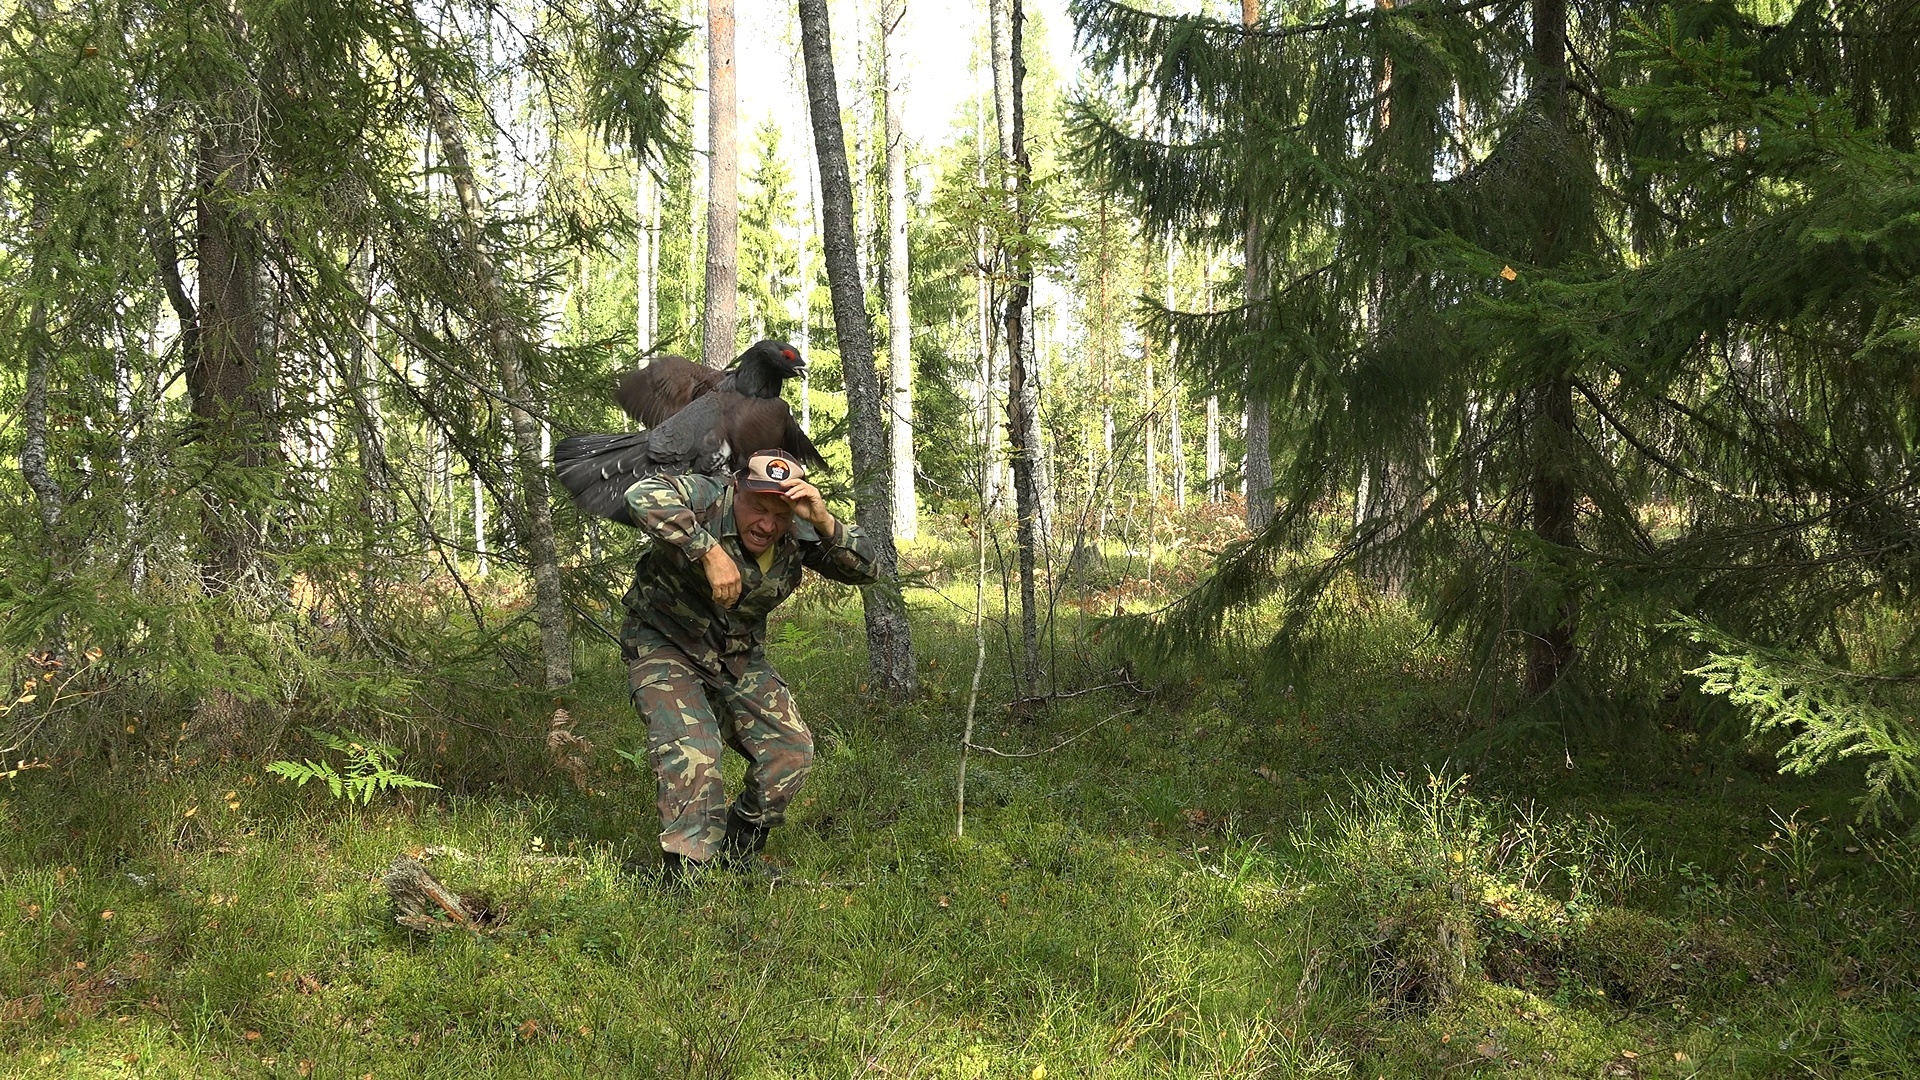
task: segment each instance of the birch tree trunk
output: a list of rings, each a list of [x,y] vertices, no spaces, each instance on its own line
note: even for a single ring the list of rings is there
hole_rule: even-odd
[[[855,75],[850,82],[855,98],[853,110],[855,128],[853,154],[851,161],[855,215],[856,262],[864,291],[873,284],[872,244],[873,238],[872,146],[876,127],[872,114],[877,98],[872,82],[864,40],[868,21],[868,7],[864,0],[854,0],[851,16]]]
[[[1169,438],[1172,463],[1172,484],[1176,509],[1185,509],[1187,494],[1187,467],[1182,429],[1183,394],[1176,363],[1177,343],[1170,339],[1167,365]],[[1164,306],[1171,311],[1175,301],[1174,279],[1176,267],[1174,242],[1170,237],[1167,242]]]
[[[43,199],[36,193],[30,213],[31,235],[36,238],[28,272],[32,296],[24,339],[26,355],[26,381],[23,408],[24,431],[19,457],[23,477],[35,495],[45,544],[49,552],[58,551],[57,535],[63,520],[66,505],[64,493],[49,468],[47,412],[52,355],[45,294],[49,285],[48,260],[42,250],[49,216]]]
[[[652,344],[653,308],[655,301],[655,292],[652,275],[654,260],[653,250],[657,240],[652,224],[651,212],[654,184],[650,173],[642,162],[636,162],[635,189],[636,234],[635,239],[635,280],[636,351],[643,357]]]
[[[733,0],[709,0],[708,202],[703,359],[710,368],[724,368],[736,357],[738,269],[737,262],[738,224],[737,96],[734,62],[735,21]]]
[[[1154,505],[1160,496],[1160,473],[1158,457],[1158,434],[1159,402],[1157,392],[1153,336],[1144,325],[1139,327],[1144,371],[1143,404],[1143,451],[1146,486],[1150,504],[1149,521],[1156,515]],[[1142,292],[1151,289],[1152,268],[1151,263],[1153,252],[1150,245],[1142,245]]]
[[[471,501],[471,519],[476,577],[485,578],[490,573],[487,533],[488,529],[484,485],[479,473],[470,475]],[[453,514],[452,504],[449,498],[449,515]]]
[[[996,414],[997,352],[990,272],[992,253],[986,228],[981,224],[975,233],[976,327],[979,353],[974,405],[984,444],[982,488],[982,512],[989,513],[1001,504],[1002,480],[1000,441],[1001,431]],[[988,181],[985,133],[985,111],[983,107],[976,114],[977,183],[983,191]]]
[[[116,346],[114,368],[115,413],[119,444],[116,454],[116,464],[119,471],[121,501],[124,511],[122,552],[127,563],[130,583],[137,592],[144,586],[146,574],[143,534],[144,512],[137,485],[134,464],[146,434],[136,416],[134,385],[135,358],[132,351],[136,346],[133,336],[128,334],[120,318],[115,317]],[[141,334],[138,344],[142,360],[151,356],[145,336]]]
[[[1205,405],[1204,457],[1208,503],[1217,504],[1224,500],[1223,459],[1220,438],[1220,411],[1218,395],[1209,393]],[[1217,298],[1213,285],[1213,261],[1211,255],[1203,262],[1203,282],[1205,310],[1211,315],[1216,309]]]
[[[1216,395],[1208,395],[1205,405],[1205,446],[1204,450],[1207,491],[1207,498],[1210,503],[1219,503],[1224,497],[1222,478],[1222,457],[1220,439],[1220,421],[1219,400]]]
[[[23,408],[24,433],[19,458],[23,478],[35,494],[45,543],[50,554],[58,551],[56,536],[65,514],[65,495],[49,469],[47,413],[52,349],[49,335],[46,295],[51,285],[51,260],[47,251],[50,214],[45,196],[36,191],[31,197],[29,218],[32,247],[28,270],[30,301],[24,344],[26,355],[26,381]],[[41,159],[33,164],[52,169],[48,108],[43,94],[36,100],[29,144]],[[37,25],[45,25],[49,17],[44,0],[37,0],[27,5]],[[40,34],[36,31],[35,52],[39,52]]]
[[[897,1],[883,5],[882,48],[882,73],[885,86],[887,201],[888,229],[887,289],[893,513],[895,538],[911,541],[917,537],[917,508],[913,412],[912,324],[909,303],[908,205],[903,124],[904,74],[898,30],[906,9]]]
[[[911,696],[918,686],[905,604],[894,579],[897,557],[891,531],[892,515],[880,386],[856,257],[851,184],[833,66],[827,0],[797,0],[809,102],[819,168],[824,252],[847,391],[858,525],[873,539],[882,582],[863,591],[872,678],[875,688],[900,700]]]
[[[540,452],[538,424],[528,408],[532,398],[524,362],[529,344],[511,319],[500,271],[486,245],[481,226],[483,207],[464,138],[455,123],[450,106],[423,73],[422,81],[435,133],[442,146],[446,168],[458,196],[462,239],[506,404],[519,506],[507,515],[516,537],[528,546],[535,589],[535,614],[540,634],[546,689],[559,690],[572,682],[571,647],[563,585],[559,573],[547,481]]]
[[[362,512],[375,526],[375,536],[383,536],[398,516],[390,481],[391,474],[374,371],[378,362],[378,324],[372,308],[376,286],[373,254],[370,248],[357,254],[351,268],[358,290],[368,307],[364,335],[355,335],[346,357],[343,383],[352,411],[351,425],[362,475],[363,489]],[[376,553],[387,554],[384,542],[376,539]]]
[[[1014,120],[1012,104],[1013,84],[1013,0],[989,0],[989,53],[991,62],[998,148],[1003,157],[1011,158]]]
[[[802,240],[799,256],[799,346],[803,363],[800,394],[801,411],[800,421],[803,432],[812,437],[810,388],[812,301],[817,272],[812,248]],[[817,160],[805,165],[807,224],[815,236],[821,234],[817,173]],[[803,110],[803,124],[807,142],[813,142],[810,116]]]

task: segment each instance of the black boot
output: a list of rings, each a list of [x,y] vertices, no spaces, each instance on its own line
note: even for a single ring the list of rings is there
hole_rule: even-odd
[[[669,892],[685,891],[691,887],[698,873],[706,864],[698,860],[690,859],[677,852],[663,851],[660,864],[649,882],[654,888]]]
[[[778,881],[782,875],[780,868],[766,860],[762,855],[770,829],[747,821],[734,807],[728,814],[726,832],[720,846],[716,861],[733,870],[751,873],[770,881]]]

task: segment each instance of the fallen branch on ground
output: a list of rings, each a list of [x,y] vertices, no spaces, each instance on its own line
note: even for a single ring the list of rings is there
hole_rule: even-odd
[[[1103,720],[1089,726],[1050,747],[1040,750],[1020,752],[1007,752],[986,745],[969,742],[964,744],[970,749],[987,753],[1003,758],[1025,758],[1043,755],[1059,750],[1119,717],[1136,713],[1138,709],[1128,709],[1111,715]]]
[[[1059,691],[1017,698],[1007,703],[1003,708],[1012,709],[1023,706],[1073,698],[1111,689],[1124,688],[1143,696],[1152,693],[1129,676],[1124,675],[1120,680],[1100,685],[1067,691]]]

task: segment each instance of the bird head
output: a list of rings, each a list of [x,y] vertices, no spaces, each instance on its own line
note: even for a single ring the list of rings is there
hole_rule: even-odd
[[[789,343],[773,340],[762,340],[752,346],[739,357],[736,388],[752,396],[777,397],[783,381],[801,374],[807,367],[799,352]]]
[[[806,369],[805,361],[794,347],[786,342],[774,340],[762,340],[751,347],[743,357],[743,361],[748,357],[758,357],[764,362],[780,370],[785,377],[794,377]]]

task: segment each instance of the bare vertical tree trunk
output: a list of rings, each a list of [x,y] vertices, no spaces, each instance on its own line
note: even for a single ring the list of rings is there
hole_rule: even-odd
[[[977,265],[983,268],[976,281],[976,337],[979,351],[974,399],[975,420],[982,430],[985,449],[981,466],[983,470],[983,509],[998,506],[1002,499],[1001,436],[997,405],[997,339],[993,309],[992,288],[984,268],[990,255],[983,234],[976,237]]]
[[[237,122],[215,124],[201,135],[197,152],[196,255],[198,279],[197,352],[186,373],[191,409],[210,449],[244,470],[267,466],[277,442],[271,428],[259,346],[262,332],[258,238],[243,206],[254,187],[253,162],[242,143]],[[207,533],[202,575],[211,590],[264,590],[265,580],[260,557],[264,523],[259,509],[244,497],[229,500],[217,491],[210,493],[205,516]]]
[[[31,197],[29,224],[32,247],[28,270],[30,300],[24,344],[26,355],[26,381],[23,408],[24,433],[19,458],[23,478],[36,496],[44,543],[50,555],[59,549],[56,537],[64,516],[66,498],[49,467],[47,414],[52,351],[49,333],[46,296],[51,284],[52,264],[47,247],[51,242],[48,232],[51,215],[46,198],[36,191]],[[42,95],[36,99],[28,143],[41,161],[34,163],[52,169],[48,104]],[[32,0],[27,5],[37,26],[44,26],[50,17],[44,0]],[[36,29],[36,52],[41,43]]]
[[[538,424],[529,409],[533,397],[524,363],[529,344],[512,321],[500,271],[486,245],[481,228],[483,207],[465,143],[450,108],[436,87],[423,78],[430,114],[459,201],[462,238],[507,407],[506,419],[511,438],[518,507],[507,516],[518,541],[528,546],[535,589],[535,616],[539,627],[546,688],[554,691],[572,683],[571,646],[563,585],[560,578],[547,481],[540,450]]]
[[[390,482],[391,474],[374,372],[378,364],[378,324],[373,313],[376,285],[372,251],[368,247],[353,258],[353,272],[359,292],[367,305],[364,335],[355,335],[347,356],[343,382],[353,413],[352,428],[364,483],[362,513],[376,526],[375,533],[383,535],[398,515]]]
[[[116,463],[120,476],[120,493],[124,516],[123,533],[123,554],[127,561],[130,584],[138,591],[145,583],[146,561],[142,539],[144,514],[135,479],[136,446],[145,441],[136,417],[134,387],[133,339],[126,333],[120,318],[116,315],[116,346],[114,368],[115,416],[119,443],[116,454]],[[144,356],[148,347],[142,335],[139,346]]]
[[[1533,460],[1529,485],[1533,530],[1549,549],[1577,549],[1576,514],[1577,494],[1570,468],[1577,438],[1572,381],[1558,371],[1531,389],[1533,413],[1529,451]],[[1566,98],[1569,82],[1567,47],[1568,0],[1532,0],[1533,93],[1549,123],[1562,130],[1566,124]],[[1569,591],[1553,599],[1549,620],[1529,634],[1528,690],[1537,695],[1550,690],[1574,659],[1579,599]],[[1551,258],[1552,237],[1541,237],[1541,257]]]
[[[1113,395],[1113,359],[1115,348],[1113,333],[1116,322],[1112,308],[1112,282],[1113,270],[1109,241],[1110,196],[1102,193],[1096,209],[1096,230],[1099,237],[1096,300],[1096,331],[1094,352],[1098,355],[1097,390],[1100,407],[1102,464],[1110,464],[1114,450],[1115,422]],[[1104,539],[1107,513],[1103,503],[1100,516],[1100,533]]]
[[[997,129],[997,145],[1003,157],[1010,158],[1013,141],[1014,116],[1012,104],[1013,84],[1013,0],[988,0],[991,65]]]
[[[1009,287],[1001,315],[1008,359],[1009,443],[1015,493],[1016,529],[1021,598],[1022,680],[1029,692],[1039,682],[1037,564],[1044,533],[1040,492],[1036,474],[1039,457],[1037,410],[1028,404],[1038,402],[1031,367],[1030,323],[1033,261],[1027,236],[1014,237],[1004,256],[1011,261]],[[1024,142],[1023,87],[1025,70],[1021,46],[1023,15],[1021,0],[994,0],[991,10],[997,105],[1004,139],[1000,150],[1008,164],[1009,191],[1017,231],[1024,233],[1030,215],[1028,204],[1029,167]]]
[[[707,241],[703,359],[712,368],[726,367],[736,356],[738,270],[737,259],[738,227],[737,183],[738,179],[736,74],[734,64],[735,21],[733,0],[709,0],[709,98],[708,121],[709,145]]]
[[[1220,438],[1220,423],[1219,400],[1217,395],[1209,395],[1206,400],[1204,448],[1207,492],[1207,498],[1210,503],[1220,503],[1224,497],[1222,474],[1222,456]]]
[[[655,263],[653,250],[656,240],[649,213],[654,184],[650,173],[642,162],[636,161],[635,204],[636,225],[635,248],[635,281],[636,351],[643,356],[654,343],[651,329],[653,321],[652,308],[655,301],[652,270]]]
[[[992,288],[990,273],[992,253],[986,228],[982,225],[976,228],[975,240],[976,300],[976,328],[979,351],[975,406],[977,419],[983,433],[984,448],[982,490],[984,514],[1001,503],[1002,481],[1000,439],[1001,431],[996,414],[997,354]],[[985,111],[983,107],[976,115],[977,183],[983,191],[988,183]]]
[[[1023,377],[1018,387],[1014,386],[1009,372],[1009,402],[1022,413],[1021,425],[1030,435],[1031,443],[1028,448],[1033,492],[1033,525],[1039,565],[1049,565],[1054,511],[1051,452],[1046,432],[1042,424],[1039,338],[1036,325],[1033,289],[1029,287],[1022,299],[1023,322],[1035,331],[1023,335],[1022,348]],[[1026,261],[1028,282],[1034,282],[1030,257]]]
[[[851,185],[831,53],[831,33],[826,0],[797,0],[809,101],[819,167],[823,224],[823,246],[847,391],[858,525],[873,539],[882,583],[863,590],[872,677],[876,688],[897,698],[910,697],[916,690],[917,676],[904,600],[893,581],[897,557],[891,532],[892,516],[881,394],[868,317],[856,259]]]
[[[31,234],[36,238],[28,272],[32,295],[25,334],[26,382],[23,409],[24,432],[19,458],[22,475],[35,494],[44,538],[50,552],[58,549],[57,534],[64,517],[66,499],[49,466],[47,413],[52,353],[45,296],[50,275],[42,249],[49,215],[43,199],[36,194],[30,212]]]
[[[1153,335],[1140,326],[1144,374],[1143,455],[1147,493],[1149,497],[1149,520],[1154,516],[1153,505],[1160,497],[1160,473],[1158,455],[1158,432],[1159,404],[1157,391]],[[1153,247],[1149,244],[1142,247],[1142,291],[1151,289]]]
[[[1269,524],[1273,518],[1272,475],[1269,410],[1265,397],[1250,383],[1247,389],[1246,412],[1246,456],[1244,474],[1246,493],[1246,519],[1250,529],[1257,531]],[[1246,302],[1257,311],[1266,298],[1266,275],[1259,217],[1260,208],[1249,203],[1245,235],[1245,264]],[[1260,19],[1260,0],[1242,0],[1243,26],[1252,28]]]
[[[487,538],[488,525],[483,481],[477,472],[470,475],[471,499],[471,519],[476,577],[485,578],[490,572]]]
[[[889,397],[894,533],[898,540],[914,540],[917,536],[917,510],[913,408],[912,326],[908,288],[908,222],[911,210],[908,205],[903,122],[904,100],[904,67],[900,53],[899,27],[906,10],[900,0],[891,0],[882,7],[882,76],[884,81],[888,235],[887,280],[888,347],[891,390]]]
[[[1209,393],[1205,403],[1204,464],[1208,503],[1218,504],[1224,500],[1223,458],[1220,436],[1220,408],[1217,394]],[[1209,255],[1202,264],[1204,308],[1209,315],[1216,311],[1217,299],[1213,279],[1214,267],[1213,256]]]
[[[987,568],[985,536],[992,523],[984,513],[974,523],[974,532],[976,571],[975,578],[974,633],[976,660],[971,680],[969,697],[963,725],[956,790],[956,837],[964,836],[967,774],[975,724],[981,679],[984,670],[986,651],[984,615]],[[987,505],[984,488],[981,493],[982,505]],[[978,448],[985,450],[983,441]]]
[[[661,231],[663,207],[661,186],[657,178],[650,178],[648,185],[647,225],[648,236],[646,276],[648,293],[647,302],[647,318],[644,331],[647,347],[652,348],[660,340],[660,269]]]
[[[700,225],[705,212],[702,200],[708,198],[709,172],[696,167],[690,169],[687,217],[677,223],[685,228],[688,238],[682,275],[681,341],[690,342],[703,333],[701,307],[704,303],[705,291],[704,272],[705,242]],[[701,139],[707,140],[710,124],[706,117],[710,109],[709,95],[695,93],[693,130],[699,132]],[[697,152],[711,153],[710,148],[699,148]],[[704,338],[702,344],[702,359],[704,363]]]
[[[799,346],[803,363],[800,392],[801,406],[800,422],[803,432],[812,436],[810,379],[811,357],[811,304],[816,273],[812,250],[803,240],[799,255]],[[816,161],[805,166],[803,170],[806,180],[806,208],[808,225],[816,236],[821,232],[817,178],[817,165]],[[803,120],[808,143],[812,141],[810,117],[803,112]]]
[[[855,64],[852,88],[855,95],[854,120],[856,126],[851,163],[855,212],[856,261],[864,291],[873,284],[874,268],[871,257],[874,229],[874,199],[871,187],[872,171],[872,151],[876,128],[873,113],[878,98],[869,73],[865,37],[868,20],[868,6],[864,0],[855,0],[852,13]]]
[[[1179,509],[1185,509],[1187,494],[1187,467],[1182,429],[1184,398],[1176,364],[1177,343],[1170,340],[1167,366],[1169,435],[1172,464],[1172,481],[1175,505]],[[1172,310],[1175,300],[1174,278],[1176,267],[1174,240],[1169,237],[1166,250],[1166,275],[1163,307]]]

